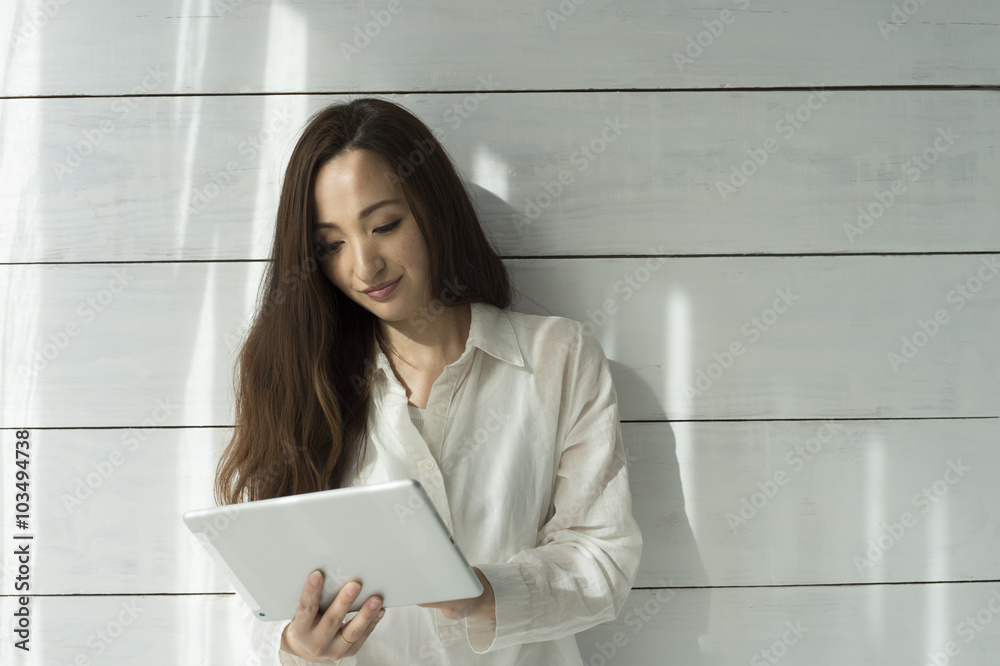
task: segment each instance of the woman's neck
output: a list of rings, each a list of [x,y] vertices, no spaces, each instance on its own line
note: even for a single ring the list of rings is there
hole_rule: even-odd
[[[377,324],[380,326],[385,352],[415,369],[426,369],[441,368],[457,360],[465,350],[471,327],[471,305],[467,303],[454,306],[446,306],[437,314],[424,315],[414,321],[413,317],[396,322],[380,320]]]

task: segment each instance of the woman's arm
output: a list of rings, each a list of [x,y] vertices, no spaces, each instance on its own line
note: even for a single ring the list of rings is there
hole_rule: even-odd
[[[479,597],[450,601],[420,604],[417,606],[440,609],[445,617],[452,620],[456,620],[469,617],[480,617],[495,621],[495,600],[492,586],[481,570],[476,567],[471,567],[479,579],[483,588],[483,592]]]
[[[536,548],[523,550],[504,563],[476,564],[489,581],[495,597],[495,620],[473,616],[466,619],[470,645],[479,654],[516,644],[552,640],[577,633],[617,617],[637,574],[643,539],[631,512],[631,498],[615,388],[612,381],[608,362],[599,342],[580,325],[568,363],[572,364],[564,424],[552,501],[554,513],[539,532]]]

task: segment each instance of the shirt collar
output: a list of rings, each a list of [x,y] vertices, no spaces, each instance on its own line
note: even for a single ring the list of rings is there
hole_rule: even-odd
[[[467,355],[472,347],[477,347],[497,359],[511,364],[517,367],[524,367],[525,363],[507,312],[491,304],[482,302],[474,302],[470,304],[471,320],[470,330],[463,356]],[[381,371],[387,378],[394,375],[385,353],[376,344],[376,372]]]

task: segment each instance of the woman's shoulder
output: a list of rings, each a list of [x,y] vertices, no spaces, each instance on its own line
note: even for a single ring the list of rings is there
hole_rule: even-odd
[[[528,313],[511,310],[503,310],[519,340],[534,349],[545,348],[561,348],[572,352],[582,346],[599,345],[593,335],[584,324],[571,318],[557,315]]]
[[[584,327],[582,323],[567,317],[549,314],[536,314],[509,309],[501,310],[513,325],[525,331],[546,331],[561,332],[577,334]]]

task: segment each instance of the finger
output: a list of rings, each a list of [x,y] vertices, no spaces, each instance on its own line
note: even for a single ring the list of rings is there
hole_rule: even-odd
[[[323,582],[323,573],[317,570],[311,573],[306,582],[295,614],[290,625],[295,634],[302,636],[311,629],[316,622]]]
[[[381,608],[382,600],[379,596],[374,595],[369,598],[358,612],[356,616],[343,626],[340,631],[346,641],[354,643],[361,639],[369,625],[373,623],[377,615]]]
[[[316,627],[322,640],[332,642],[350,609],[361,589],[361,583],[352,579],[342,586],[337,595],[323,614]]]
[[[351,647],[345,654],[344,656],[352,656],[356,654],[364,643],[374,630],[384,616],[387,609],[383,608],[376,612],[376,614],[364,630],[361,636]]]

